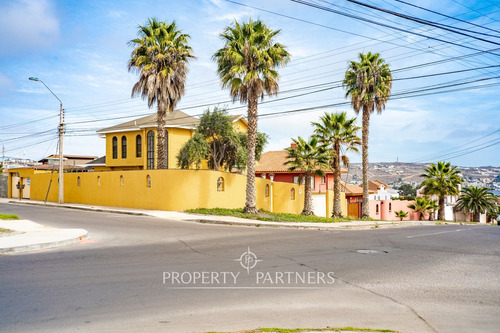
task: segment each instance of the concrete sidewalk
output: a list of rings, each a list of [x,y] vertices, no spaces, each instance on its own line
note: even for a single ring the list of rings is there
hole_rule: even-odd
[[[0,236],[0,254],[13,254],[51,248],[73,244],[78,242],[87,236],[87,231],[83,229],[60,229],[44,226],[28,220],[0,220],[0,228],[14,231],[13,235]]]
[[[262,227],[285,228],[322,230],[356,230],[376,228],[384,228],[423,225],[436,225],[431,221],[353,221],[345,222],[321,223],[295,222],[273,222],[247,219],[228,216],[194,214],[175,211],[145,210],[126,208],[109,207],[101,206],[66,203],[61,205],[56,203],[27,200],[20,201],[9,199],[0,199],[0,203],[23,204],[83,210],[144,216],[150,216],[165,219],[172,219],[182,221],[217,224]]]

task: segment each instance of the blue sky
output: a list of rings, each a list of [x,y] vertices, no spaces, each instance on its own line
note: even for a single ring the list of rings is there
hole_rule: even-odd
[[[272,29],[282,29],[276,40],[287,46],[292,56],[288,65],[280,70],[281,75],[279,100],[265,98],[265,103],[259,106],[259,130],[269,134],[271,140],[265,150],[279,150],[289,145],[292,137],[306,137],[312,133],[311,121],[316,121],[325,112],[347,111],[350,116],[356,116],[346,101],[342,87],[327,89],[342,80],[348,61],[356,58],[359,52],[379,52],[394,72],[393,96],[383,114],[372,114],[370,129],[370,161],[434,162],[438,160],[448,160],[457,166],[500,166],[500,100],[498,96],[500,80],[500,50],[466,57],[479,51],[498,48],[500,24],[500,3],[495,0],[472,1],[468,0],[418,1],[419,6],[473,23],[475,26],[411,7],[395,0],[361,0],[365,3],[458,28],[478,32],[483,41],[391,16],[344,1],[327,2],[316,0],[309,2],[456,44],[452,44],[382,27],[289,1],[240,1],[244,6],[221,0],[179,1],[85,1],[14,0],[0,2],[0,145],[5,147],[7,156],[39,159],[56,151],[59,104],[42,84],[27,80],[31,75],[41,78],[63,101],[67,126],[64,150],[66,154],[104,155],[104,141],[95,134],[95,130],[154,112],[139,98],[130,98],[131,89],[137,78],[137,74],[126,71],[131,49],[126,43],[137,35],[137,26],[153,16],[166,21],[175,20],[180,28],[191,36],[190,43],[197,58],[190,62],[185,95],[177,107],[191,115],[199,115],[205,108],[197,105],[228,106],[230,114],[245,114],[246,106],[230,102],[229,93],[221,88],[211,56],[222,44],[218,34],[235,20],[263,19]],[[410,69],[404,68],[444,60],[438,64]],[[428,88],[418,96],[410,97],[409,92]],[[351,155],[351,161],[360,162],[360,155]],[[293,113],[287,111],[308,108],[316,109]],[[428,95],[445,90],[457,91]],[[265,116],[277,112],[286,112],[275,116]],[[450,61],[445,60],[460,56],[464,57]]]

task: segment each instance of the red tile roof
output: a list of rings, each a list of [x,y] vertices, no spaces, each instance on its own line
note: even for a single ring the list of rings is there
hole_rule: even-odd
[[[289,171],[289,166],[285,164],[287,161],[288,152],[284,150],[279,151],[270,151],[263,153],[260,160],[256,165],[255,172],[258,173],[280,172],[295,173],[304,173],[300,170],[293,171]],[[329,174],[334,172],[329,169],[324,169],[323,171]],[[346,170],[342,169],[342,173],[346,173]]]

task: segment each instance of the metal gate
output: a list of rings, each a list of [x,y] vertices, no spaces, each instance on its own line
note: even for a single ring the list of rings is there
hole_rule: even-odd
[[[319,217],[326,217],[326,194],[312,194],[312,208],[315,215]]]

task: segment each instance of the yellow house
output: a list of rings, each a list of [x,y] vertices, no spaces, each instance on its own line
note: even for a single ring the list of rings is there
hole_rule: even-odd
[[[157,163],[157,115],[153,114],[148,116],[143,117],[97,131],[100,136],[106,139],[106,157],[90,164],[95,171],[134,170],[156,169]],[[177,160],[176,156],[185,143],[193,136],[200,120],[181,111],[177,110],[167,115],[165,127],[165,165],[167,169],[177,169]],[[235,129],[239,131],[246,131],[248,127],[246,120],[243,116],[239,115],[230,117]]]

